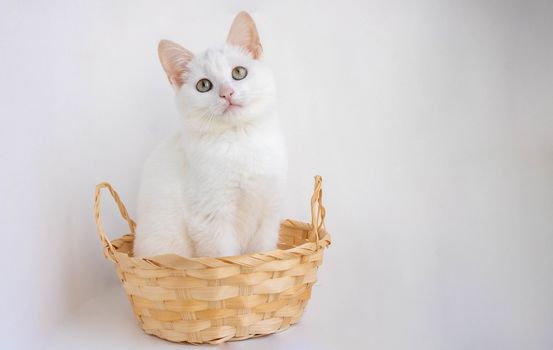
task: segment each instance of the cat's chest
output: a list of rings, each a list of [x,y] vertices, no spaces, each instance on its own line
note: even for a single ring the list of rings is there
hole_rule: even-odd
[[[278,135],[269,134],[252,136],[244,135],[234,135],[227,137],[223,137],[219,139],[206,141],[195,144],[189,155],[190,166],[203,176],[238,176],[242,179],[249,176],[278,173],[284,165],[284,147]]]

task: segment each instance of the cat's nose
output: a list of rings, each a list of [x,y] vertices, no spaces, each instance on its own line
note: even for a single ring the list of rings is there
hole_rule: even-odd
[[[234,92],[234,91],[231,87],[227,85],[224,85],[220,87],[219,91],[219,95],[220,97],[225,99],[230,102],[230,100]]]

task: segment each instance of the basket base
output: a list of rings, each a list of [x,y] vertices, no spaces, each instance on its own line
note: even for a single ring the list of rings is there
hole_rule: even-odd
[[[300,313],[295,317],[291,317],[288,323],[284,322],[283,318],[279,318],[280,324],[274,329],[279,322],[275,322],[276,318],[262,320],[251,326],[256,327],[263,326],[263,322],[267,325],[272,324],[273,327],[268,327],[264,333],[254,334],[250,334],[243,336],[237,336],[237,327],[233,326],[225,325],[208,329],[200,332],[181,332],[173,330],[148,329],[141,325],[145,333],[171,342],[180,343],[187,343],[196,345],[205,344],[220,344],[226,342],[232,342],[267,336],[273,334],[285,331],[295,324],[299,322],[303,314],[306,303],[301,308]],[[222,337],[216,338],[220,335]]]

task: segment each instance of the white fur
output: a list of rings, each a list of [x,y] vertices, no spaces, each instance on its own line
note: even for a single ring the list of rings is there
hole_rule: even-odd
[[[226,256],[275,249],[278,235],[280,205],[286,170],[286,154],[274,107],[274,86],[271,72],[262,60],[255,59],[243,49],[226,44],[194,57],[189,64],[184,83],[176,92],[177,105],[181,115],[181,127],[177,133],[160,144],[149,157],[144,167],[138,202],[138,215],[134,254],[142,257],[170,253],[186,256]],[[230,84],[234,90],[233,101],[243,106],[224,112],[226,104],[217,91],[222,83]],[[195,85],[200,78],[208,78],[213,84],[213,89],[205,93],[197,92]],[[248,71],[247,78],[237,81],[232,79],[231,72],[235,66],[245,66]]]

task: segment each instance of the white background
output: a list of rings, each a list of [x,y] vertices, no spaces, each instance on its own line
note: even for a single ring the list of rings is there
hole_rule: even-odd
[[[273,65],[279,90],[281,118],[291,154],[286,216],[307,220],[313,174],[323,174],[329,228],[334,241],[327,254],[303,322],[278,335],[222,346],[229,349],[353,349],[553,349],[553,3],[549,1],[126,1],[0,1],[0,183],[2,243],[0,289],[0,347],[5,349],[48,348],[183,348],[140,332],[110,263],[103,258],[93,222],[92,207],[94,184],[106,179],[115,184],[133,215],[141,165],[151,147],[175,129],[177,117],[171,90],[158,62],[156,50],[158,39],[169,38],[196,52],[223,41],[235,13],[247,9],[257,22],[267,60]],[[105,204],[106,225],[113,238],[126,232],[113,205]]]

